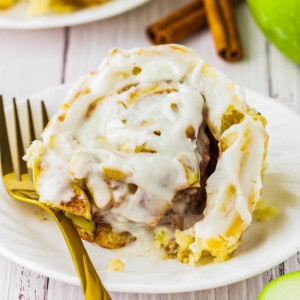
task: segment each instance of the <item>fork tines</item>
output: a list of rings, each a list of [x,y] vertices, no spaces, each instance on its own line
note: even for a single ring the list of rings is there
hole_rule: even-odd
[[[1,163],[2,175],[5,175],[9,173],[13,172],[13,165],[9,144],[8,133],[5,116],[3,98],[0,94],[0,151]]]
[[[45,128],[49,121],[49,119],[45,104],[43,100],[41,102],[42,118],[42,124],[43,128]]]
[[[15,125],[15,130],[17,147],[16,152],[17,152],[18,166],[18,172],[19,180],[21,179],[20,176],[27,173],[27,167],[25,162],[22,157],[24,156],[24,149],[20,124],[19,116],[17,107],[16,100],[17,99],[13,98],[14,117]]]
[[[10,151],[8,129],[5,116],[5,112],[4,107],[3,98],[4,97],[0,96],[0,143],[2,175],[5,175],[14,171],[11,150]],[[27,167],[25,162],[22,158],[24,154],[24,149],[22,137],[21,127],[19,115],[16,100],[17,99],[13,98],[13,108],[14,116],[15,132],[16,140],[17,166],[18,171],[17,174],[18,179],[21,180],[21,175],[27,173]],[[33,116],[31,107],[29,99],[27,101],[27,111],[29,131],[29,137],[31,142],[36,139],[34,127]],[[42,100],[41,104],[43,128],[48,121],[48,117],[44,102]]]

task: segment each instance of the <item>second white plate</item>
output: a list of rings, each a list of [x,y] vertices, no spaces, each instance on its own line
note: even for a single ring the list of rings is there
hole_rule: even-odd
[[[273,219],[265,223],[253,222],[243,237],[241,244],[233,258],[223,263],[206,265],[194,267],[180,263],[174,260],[161,260],[155,257],[123,258],[121,251],[110,251],[89,243],[84,243],[105,286],[111,291],[149,293],[166,293],[190,291],[212,288],[236,282],[251,277],[271,268],[293,255],[300,249],[300,240],[299,235],[300,219],[300,136],[298,132],[300,127],[300,117],[291,110],[271,99],[246,89],[246,97],[249,103],[268,118],[268,130],[270,137],[269,152],[267,161],[268,167],[265,176],[263,191],[263,197],[276,206],[279,212]],[[55,224],[41,211],[34,207],[14,201],[5,192],[0,182],[0,253],[32,270],[53,278],[72,284],[80,285],[63,239]],[[45,100],[47,108],[51,114],[55,112],[66,93],[67,86],[59,86],[31,97],[34,109],[38,109],[41,98]],[[125,271],[116,273],[105,269],[112,256],[122,258],[126,266]]]
[[[41,29],[59,27],[77,25],[111,17],[122,13],[132,9],[149,1],[150,0],[111,0],[111,1],[98,6],[80,10],[71,13],[63,14],[54,14],[42,16],[36,16],[30,17],[28,14],[28,3],[21,3],[14,6],[11,9],[0,11],[0,28],[13,29]]]

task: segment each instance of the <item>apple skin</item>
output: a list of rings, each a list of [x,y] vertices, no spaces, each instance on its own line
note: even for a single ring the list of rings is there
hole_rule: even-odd
[[[265,286],[259,295],[257,300],[285,300],[300,299],[300,271],[295,271],[290,273],[283,275],[273,280]]]
[[[300,0],[247,0],[251,12],[258,25],[269,41],[275,45],[279,50],[296,63],[300,63]]]

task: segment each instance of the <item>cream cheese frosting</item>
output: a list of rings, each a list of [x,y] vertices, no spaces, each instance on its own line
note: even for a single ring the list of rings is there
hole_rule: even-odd
[[[203,213],[192,226],[180,234],[194,237],[188,245],[190,262],[198,260],[205,250],[220,260],[225,259],[237,246],[242,234],[251,222],[252,213],[261,191],[263,165],[266,153],[267,136],[264,127],[264,119],[245,103],[243,92],[237,85],[206,63],[198,54],[187,48],[176,45],[165,45],[127,51],[113,49],[99,67],[86,75],[70,89],[59,111],[51,120],[42,135],[42,141],[35,141],[28,150],[26,157],[29,166],[36,170],[36,185],[41,201],[54,205],[68,204],[79,192],[73,185],[81,186],[84,181],[88,201],[92,202],[92,214],[100,214],[107,222],[124,224],[135,223],[153,227],[157,226],[166,212],[172,208],[174,197],[179,191],[200,186],[200,166],[203,156],[197,145],[200,125],[207,121],[209,130],[219,144],[219,157],[213,174],[208,178],[206,190],[207,196],[206,207]],[[208,113],[206,121],[203,113],[205,108]]]

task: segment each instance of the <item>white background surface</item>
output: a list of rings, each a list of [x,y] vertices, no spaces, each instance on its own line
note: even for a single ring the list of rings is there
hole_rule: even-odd
[[[0,92],[8,100],[13,96],[19,97],[26,96],[54,85],[64,82],[71,82],[77,79],[85,72],[96,67],[110,48],[115,47],[128,48],[149,45],[144,33],[144,29],[147,24],[172,10],[187,1],[154,0],[139,8],[117,17],[81,26],[37,31],[26,31],[0,30],[0,55],[1,59],[0,68]],[[215,55],[214,47],[209,31],[204,31],[182,42],[186,45],[191,46],[212,64],[220,69],[241,85],[251,88],[266,95],[269,95],[300,113],[300,68],[281,55],[278,51],[268,44],[253,22],[246,5],[242,5],[236,10],[246,58],[241,62],[233,64],[224,62]],[[83,299],[80,287],[70,285],[44,277],[29,270],[3,257],[0,257],[0,299]],[[220,299],[225,300],[256,299],[258,293],[269,280],[281,274],[300,269],[300,257],[299,253],[271,270],[253,278],[234,284],[220,288],[182,294],[154,295],[112,293],[113,299],[137,299],[141,300],[172,299]]]

